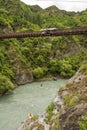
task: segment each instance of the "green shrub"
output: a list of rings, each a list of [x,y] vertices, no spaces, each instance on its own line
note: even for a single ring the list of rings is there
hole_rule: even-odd
[[[52,101],[48,107],[47,106],[46,112],[49,112],[54,110],[55,105]]]
[[[53,124],[50,130],[61,130],[60,123],[58,118],[54,119],[52,120],[54,121],[52,121],[54,125]]]
[[[51,104],[47,107],[46,112],[47,116],[46,114],[46,120],[45,118],[46,123],[50,122],[51,119],[54,114],[53,111],[55,107],[55,105],[52,101]]]
[[[87,130],[87,116],[82,116],[82,121],[79,122],[79,130]]]
[[[59,71],[58,59],[51,59],[50,62],[50,72],[53,74],[58,73],[56,72],[60,72]]]
[[[46,121],[46,123],[50,122],[52,117],[54,114],[51,110],[49,113],[47,113],[45,121]]]
[[[33,70],[33,74],[36,79],[38,79],[42,77],[43,77],[44,73],[44,72],[43,68],[39,67],[38,67]]]
[[[71,95],[66,95],[64,99],[64,103],[69,107],[71,107],[77,104],[79,100],[79,98],[78,97],[74,95],[70,96]]]
[[[87,63],[85,64],[84,64],[80,67],[80,71],[86,73],[87,75]]]
[[[12,91],[14,88],[13,83],[5,76],[1,74],[0,75],[0,95],[2,95],[9,92],[13,92]]]
[[[72,66],[69,62],[68,60],[60,60],[59,65],[60,63],[60,75],[66,78],[69,77],[73,76],[75,72],[75,70],[73,70]]]

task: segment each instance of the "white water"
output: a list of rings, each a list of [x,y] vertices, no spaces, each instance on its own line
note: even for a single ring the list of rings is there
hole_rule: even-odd
[[[60,79],[56,81],[36,82],[29,84],[21,86],[15,89],[13,94],[8,95],[1,97],[0,98],[0,130],[16,130],[16,128],[20,126],[21,122],[27,118],[27,114],[30,113],[32,113],[38,115],[44,112],[46,107],[47,107],[52,100],[55,96],[59,88],[65,84],[67,80],[61,79]]]

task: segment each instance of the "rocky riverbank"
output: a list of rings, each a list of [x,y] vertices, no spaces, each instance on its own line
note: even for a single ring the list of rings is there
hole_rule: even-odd
[[[79,121],[83,120],[80,118],[87,115],[87,81],[87,71],[82,71],[85,69],[80,69],[68,82],[65,87],[61,88],[51,104],[47,108],[45,113],[39,117],[33,116],[35,115],[29,116],[28,116],[27,120],[22,123],[22,125],[16,130],[79,130]]]
[[[60,122],[61,130],[79,130],[79,126],[78,124],[81,119],[82,116],[86,116],[87,114],[87,94],[86,96],[87,92],[87,74],[85,73],[83,73],[79,71],[75,74],[75,76],[70,79],[68,83],[65,87],[65,88],[60,89],[59,94],[61,97],[64,103],[64,107],[63,108],[64,112],[61,113],[59,119],[60,117]]]

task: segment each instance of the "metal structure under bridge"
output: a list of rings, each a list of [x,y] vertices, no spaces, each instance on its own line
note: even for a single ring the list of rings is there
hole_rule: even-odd
[[[87,33],[87,27],[83,27],[83,28],[68,29],[63,29],[63,30],[55,28],[52,28],[42,29],[38,32],[31,32],[17,33],[2,34],[0,34],[0,39],[13,38],[19,38],[34,37],[43,37],[52,36],[50,37],[54,36],[58,36],[71,35],[86,35]]]

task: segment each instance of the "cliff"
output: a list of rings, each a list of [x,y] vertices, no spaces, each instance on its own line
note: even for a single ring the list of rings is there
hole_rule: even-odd
[[[85,68],[87,65],[83,65],[83,67],[81,67],[81,69],[70,79],[68,83],[65,87],[66,88],[64,88],[59,91],[59,95],[60,95],[64,103],[64,112],[60,115],[59,120],[60,118],[60,122],[61,130],[67,130],[65,129],[74,130],[78,130],[80,129],[79,124],[80,121],[82,121],[82,117],[81,119],[82,116],[87,116],[87,94],[86,96],[87,92],[87,68]],[[83,130],[86,128],[82,129]],[[84,70],[86,71],[83,71]]]

